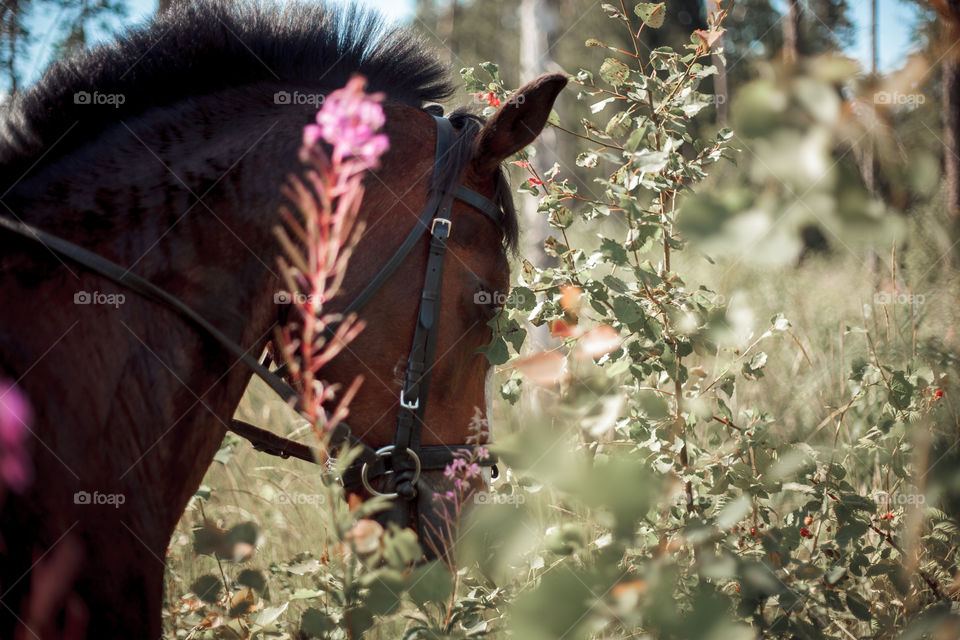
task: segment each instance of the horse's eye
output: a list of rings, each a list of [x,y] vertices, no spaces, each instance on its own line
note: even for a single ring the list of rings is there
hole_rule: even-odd
[[[503,304],[503,295],[497,291],[493,291],[479,284],[473,296],[473,303],[478,306],[482,312],[486,317],[491,318],[498,314],[502,308]]]

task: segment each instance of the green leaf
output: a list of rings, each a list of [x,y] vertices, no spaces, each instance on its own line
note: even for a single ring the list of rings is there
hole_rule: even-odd
[[[217,452],[214,457],[214,461],[226,466],[234,455],[234,448],[231,442],[222,446]]]
[[[499,82],[499,66],[493,62],[485,61],[486,62],[481,62],[479,66],[491,76],[495,80],[493,81]]]
[[[344,620],[347,624],[349,631],[349,637],[354,638],[362,638],[365,632],[372,627],[374,622],[373,615],[366,607],[351,608],[344,612]]]
[[[509,359],[509,352],[503,336],[499,335],[495,335],[490,344],[477,349],[476,353],[485,355],[489,363],[494,366],[506,363]]]
[[[655,29],[661,28],[664,23],[666,12],[664,3],[638,3],[634,9],[637,16],[648,26]]]
[[[630,126],[632,123],[632,119],[626,111],[621,111],[612,117],[605,128],[605,134],[610,137],[614,138],[623,136],[630,130]]]
[[[365,606],[375,615],[388,615],[394,612],[400,605],[400,597],[403,591],[404,579],[402,574],[394,570],[385,570],[363,576],[361,580],[368,590],[367,594],[363,598]]]
[[[617,242],[609,238],[603,238],[601,242],[600,253],[610,261],[619,265],[626,264],[628,257],[625,249]]]
[[[301,632],[308,637],[323,637],[327,634],[335,629],[336,625],[328,615],[321,611],[315,608],[310,608],[305,610],[301,618],[300,627]]]
[[[866,621],[870,621],[872,617],[870,610],[870,606],[868,602],[858,594],[852,591],[848,591],[845,598],[847,606],[851,613],[860,620]]]
[[[435,602],[439,603],[446,602],[452,592],[453,586],[453,580],[449,569],[440,561],[434,561],[417,568],[409,577],[408,592],[412,600],[417,604],[421,606],[429,602]]]
[[[404,569],[422,556],[422,552],[416,534],[408,528],[401,529],[391,524],[383,538],[384,550],[384,557],[390,566],[399,569]]]
[[[271,625],[282,615],[289,606],[289,602],[286,602],[281,605],[273,607],[269,607],[262,610],[258,616],[255,622],[258,626],[265,627]]]
[[[600,67],[599,72],[600,77],[609,84],[616,87],[622,84],[628,80],[630,75],[630,68],[622,62],[614,58],[606,58]]]
[[[548,223],[555,228],[562,229],[568,228],[574,222],[574,215],[572,211],[566,207],[561,205],[554,208],[551,211],[548,218]]]
[[[635,300],[627,296],[616,296],[613,301],[613,305],[615,317],[621,322],[628,325],[633,323],[640,319],[643,315],[641,307]]]
[[[763,374],[762,370],[767,361],[767,354],[764,352],[758,352],[751,360],[743,365],[742,370],[744,377],[754,380],[761,378]]]
[[[655,173],[660,171],[666,167],[668,161],[669,155],[666,151],[660,151],[642,150],[633,154],[633,161],[632,166],[636,169],[644,173]]]
[[[891,377],[890,382],[890,400],[894,407],[900,410],[904,410],[909,407],[914,389],[913,385],[906,379],[903,371],[895,371]]]
[[[840,566],[835,566],[827,570],[824,578],[827,584],[831,585],[835,585],[847,576],[847,568]]]

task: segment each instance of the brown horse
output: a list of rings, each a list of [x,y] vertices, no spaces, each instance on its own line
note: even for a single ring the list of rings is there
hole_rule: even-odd
[[[357,12],[328,12],[312,3],[275,7],[233,2],[180,7],[116,41],[52,66],[36,86],[14,100],[0,116],[0,213],[103,255],[180,298],[254,356],[263,350],[278,320],[275,227],[283,181],[297,169],[302,127],[312,119],[320,97],[358,72],[367,77],[369,90],[384,92],[390,148],[380,169],[365,179],[364,234],[344,279],[344,300],[359,292],[403,241],[429,197],[437,130],[424,105],[451,95],[444,71],[413,37]],[[180,314],[125,289],[30,239],[0,230],[0,374],[17,381],[33,402],[36,482],[24,495],[8,497],[3,507],[0,552],[0,637],[50,637],[64,616],[40,618],[24,610],[35,564],[69,543],[82,559],[73,587],[89,612],[89,638],[159,637],[164,559],[170,535],[217,449],[251,373]],[[477,291],[504,291],[508,285],[507,247],[516,240],[517,224],[498,164],[537,137],[566,78],[547,75],[528,85],[484,125],[462,112],[450,116],[459,133],[443,169],[458,182],[495,201],[507,214],[499,228],[469,204],[455,200],[442,284],[442,302],[431,391],[423,418],[423,444],[464,443],[475,407],[485,407],[486,361],[474,351],[491,339],[486,321],[496,311],[474,301]],[[375,448],[392,442],[403,368],[412,338],[430,242],[426,236],[360,314],[369,326],[323,376],[346,384],[360,373],[368,379],[352,404],[350,422],[356,435]]]

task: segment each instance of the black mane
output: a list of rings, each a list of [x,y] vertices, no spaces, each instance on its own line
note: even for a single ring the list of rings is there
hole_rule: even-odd
[[[0,169],[6,174],[1,182],[10,183],[47,153],[45,160],[60,156],[102,132],[110,124],[183,99],[253,83],[276,82],[278,88],[296,82],[322,91],[343,86],[353,73],[361,73],[368,79],[368,90],[384,92],[390,100],[416,107],[448,98],[453,92],[446,69],[410,30],[387,26],[378,14],[357,9],[327,9],[312,1],[282,2],[250,0],[196,0],[191,3],[177,3],[176,8],[120,36],[116,41],[95,47],[52,65],[32,88],[11,100],[0,112]],[[125,96],[123,104],[116,108],[77,104],[76,96],[84,92]]]

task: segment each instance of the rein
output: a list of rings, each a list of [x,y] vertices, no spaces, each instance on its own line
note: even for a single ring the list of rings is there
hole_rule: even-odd
[[[499,227],[503,216],[501,208],[484,196],[459,184],[448,190],[437,184],[441,163],[453,145],[457,132],[448,119],[433,115],[438,134],[430,198],[404,242],[377,274],[342,311],[343,315],[360,310],[400,266],[429,229],[430,235],[429,256],[405,379],[399,398],[400,404],[393,444],[375,450],[354,435],[346,423],[338,423],[331,429],[330,444],[331,448],[360,447],[361,452],[341,476],[345,489],[356,492],[362,488],[374,495],[403,498],[412,508],[421,471],[444,469],[454,458],[474,450],[475,444],[421,446],[421,434],[438,332],[443,263],[453,223],[451,218],[453,199],[460,200],[487,216]],[[44,245],[51,250],[117,284],[169,308],[192,322],[260,378],[285,401],[296,409],[302,409],[300,394],[267,365],[268,361],[260,362],[180,299],[106,258],[20,221],[0,216],[0,227]],[[228,429],[250,441],[257,450],[284,458],[293,457],[313,463],[319,463],[319,450],[239,420],[232,420]],[[371,479],[391,477],[392,492],[380,492],[371,485]],[[495,466],[495,458],[479,461],[483,466]]]

